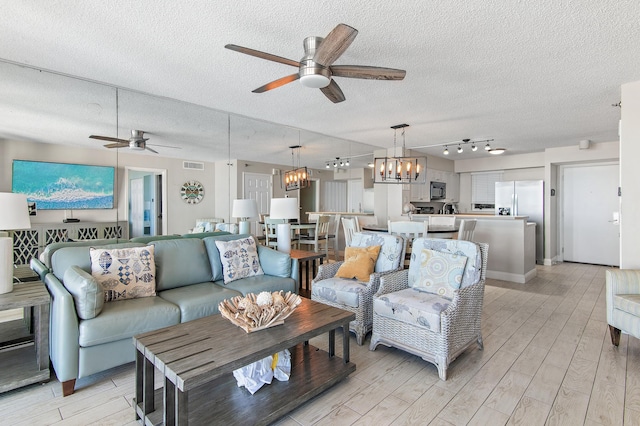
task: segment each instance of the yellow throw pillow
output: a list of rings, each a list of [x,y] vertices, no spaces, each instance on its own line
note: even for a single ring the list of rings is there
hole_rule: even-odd
[[[378,246],[362,247],[346,247],[345,252],[345,260],[336,273],[336,277],[347,278],[355,278],[359,281],[368,282],[371,274],[373,273],[374,269],[381,247],[379,244]]]

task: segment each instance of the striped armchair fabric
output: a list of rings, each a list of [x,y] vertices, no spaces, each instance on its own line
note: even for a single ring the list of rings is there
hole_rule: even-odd
[[[612,344],[618,347],[620,338],[621,331],[640,339],[640,270],[606,270],[606,298],[607,316],[611,337]]]

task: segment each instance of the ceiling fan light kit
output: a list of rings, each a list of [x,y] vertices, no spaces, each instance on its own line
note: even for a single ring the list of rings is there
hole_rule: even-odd
[[[341,89],[332,77],[336,76],[340,77],[351,78],[385,80],[403,80],[406,74],[406,70],[369,66],[347,65],[331,66],[346,50],[358,34],[357,30],[345,24],[338,24],[325,38],[314,36],[304,38],[303,45],[305,54],[299,62],[260,51],[228,43],[225,48],[263,59],[280,63],[298,68],[298,73],[283,77],[268,83],[254,90],[253,93],[262,93],[282,86],[299,79],[302,86],[310,88],[318,88],[330,100],[335,103],[344,101],[345,97]]]
[[[426,184],[427,157],[409,157],[405,156],[405,128],[410,126],[407,124],[401,124],[390,127],[394,130],[394,157],[379,157],[374,159],[374,183],[393,184]],[[396,137],[398,129],[402,129],[403,142],[402,151],[402,156],[396,156]]]

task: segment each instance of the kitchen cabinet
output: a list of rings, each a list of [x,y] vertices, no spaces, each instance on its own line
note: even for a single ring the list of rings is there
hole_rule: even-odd
[[[446,196],[447,200],[451,200],[454,202],[459,202],[459,189],[460,185],[459,174],[452,172],[445,172],[446,192]]]
[[[424,184],[414,184],[410,185],[410,201],[429,201],[429,180]]]

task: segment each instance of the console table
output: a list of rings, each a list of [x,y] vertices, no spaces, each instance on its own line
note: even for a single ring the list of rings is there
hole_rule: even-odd
[[[38,257],[44,248],[51,243],[66,241],[69,239],[81,240],[121,238],[128,239],[128,221],[113,222],[86,222],[64,223],[33,223],[31,229],[25,230],[13,231],[14,249],[14,264],[19,265],[28,265],[32,257]]]
[[[0,310],[5,310],[34,307],[33,322],[33,335],[31,335],[27,325],[21,319],[0,323],[0,365],[0,393],[24,386],[29,384],[48,381],[50,377],[49,364],[49,332],[50,296],[41,280],[16,284],[12,292],[0,295]]]

